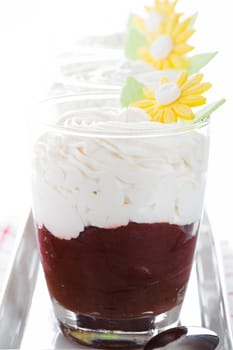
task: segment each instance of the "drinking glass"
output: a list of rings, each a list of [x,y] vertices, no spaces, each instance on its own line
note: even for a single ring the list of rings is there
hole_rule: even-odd
[[[155,333],[166,327],[177,324],[190,274],[202,215],[209,146],[209,122],[170,125],[137,120],[134,109],[123,110],[119,105],[119,93],[91,95],[87,94],[47,100],[39,106],[35,126],[33,149],[32,176],[33,211],[41,259],[48,288],[57,320],[63,333],[79,343],[94,347],[115,348],[132,348],[141,346]]]

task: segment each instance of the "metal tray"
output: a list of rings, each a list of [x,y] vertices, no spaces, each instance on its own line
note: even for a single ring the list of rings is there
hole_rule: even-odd
[[[3,292],[0,296],[0,349],[84,349],[84,347],[75,344],[67,339],[60,333],[53,315],[50,301],[41,267],[40,267],[33,222],[31,214],[30,214],[21,236],[5,287]],[[232,334],[224,283],[224,276],[217,244],[215,244],[207,216],[205,215],[202,226],[196,254],[196,261],[194,265],[181,316],[181,323],[187,325],[200,325],[210,328],[218,333],[220,337],[220,344],[217,350],[227,350],[233,349]]]

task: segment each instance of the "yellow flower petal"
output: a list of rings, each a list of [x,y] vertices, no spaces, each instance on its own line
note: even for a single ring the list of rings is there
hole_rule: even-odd
[[[165,59],[167,60],[161,61],[163,62],[162,67],[163,71],[164,70],[172,68],[171,64],[169,59]]]
[[[152,65],[154,66],[152,67],[159,69],[157,70],[161,70],[165,69],[164,66],[164,61],[162,60],[158,61],[153,61]]]
[[[189,31],[188,28],[189,30],[192,21],[192,17],[190,17],[188,18],[182,22],[177,25],[175,31],[174,30],[174,35],[176,38],[179,34]]]
[[[138,52],[138,54],[139,58],[145,62],[151,65],[156,69],[161,70],[162,68],[162,61],[158,61],[153,58],[148,50],[142,49]]]
[[[154,106],[151,106],[147,108],[146,107],[145,111],[150,117],[152,121],[160,121],[160,119],[162,116],[162,110],[161,110]]]
[[[190,88],[185,90],[182,95],[184,96],[193,95],[199,95],[205,92],[211,88],[212,86],[212,84],[208,83],[204,83],[196,85],[195,85],[191,87]]]
[[[197,75],[193,77],[182,86],[183,91],[185,91],[185,90],[190,88],[193,87],[201,82],[203,78],[203,74],[197,74]]]
[[[130,106],[139,108],[144,109],[148,108],[152,106],[154,106],[155,102],[155,99],[154,101],[150,100],[142,100],[140,101],[136,101],[131,103]]]
[[[176,54],[172,54],[170,57],[170,59],[172,63],[172,68],[181,69],[185,69],[187,65],[187,62],[183,57]]]
[[[162,110],[158,110],[154,115],[152,119],[152,121],[157,122],[164,123],[164,111]]]
[[[178,35],[177,36],[177,41],[182,42],[187,42],[187,40],[188,40],[192,37],[195,32],[195,30],[194,29],[190,29],[190,30],[182,32]]]
[[[183,104],[175,104],[173,107],[173,109],[175,113],[178,117],[186,120],[190,120],[194,119],[194,115],[191,109],[185,105]]]
[[[183,71],[176,80],[177,85],[180,87],[182,87],[182,85],[186,83],[188,78],[188,74],[187,71]]]
[[[179,17],[176,15],[175,15],[171,17],[170,21],[167,21],[166,26],[166,34],[171,34],[171,35],[173,34],[175,29],[178,25],[178,23]]]
[[[138,28],[142,31],[144,32],[146,31],[146,27],[145,22],[141,17],[136,16],[133,20],[133,22],[137,28]]]
[[[175,8],[177,4],[178,0],[171,2],[168,0],[155,0],[154,5],[153,7],[145,6],[145,9],[149,12],[155,11],[160,13],[165,16],[168,16],[172,14],[175,10]]]
[[[164,122],[167,123],[171,123],[177,121],[177,119],[174,113],[171,109],[166,109],[164,112]]]
[[[193,50],[194,48],[195,47],[185,44],[179,44],[181,45],[176,45],[173,51],[175,53],[179,55],[183,55]]]
[[[176,6],[178,2],[178,0],[175,0],[174,2],[173,0],[172,9],[174,11]]]
[[[206,98],[202,96],[192,95],[191,96],[181,97],[178,102],[186,105],[190,107],[195,107],[200,106],[206,103]]]
[[[146,107],[145,111],[151,118],[152,119],[154,120],[155,119],[158,112],[158,110],[154,107],[156,106],[152,106],[147,108]]]
[[[154,100],[155,98],[155,92],[153,88],[146,87],[143,89],[143,93],[146,100]]]

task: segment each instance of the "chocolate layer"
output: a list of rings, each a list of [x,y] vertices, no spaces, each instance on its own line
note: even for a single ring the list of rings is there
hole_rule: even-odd
[[[138,317],[148,315],[158,315],[167,311],[182,302],[189,276],[196,242],[195,225],[181,226],[166,223],[144,224],[130,223],[126,226],[113,229],[106,229],[94,227],[88,227],[75,239],[68,240],[58,239],[44,227],[38,229],[41,257],[49,290],[52,296],[61,304],[72,311],[84,314],[94,314],[103,317],[116,319]]]

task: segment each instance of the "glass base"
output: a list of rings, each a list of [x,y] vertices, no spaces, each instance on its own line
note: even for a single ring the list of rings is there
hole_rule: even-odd
[[[138,318],[124,319],[108,319],[93,315],[87,315],[73,312],[60,305],[56,300],[52,299],[54,311],[60,327],[63,333],[68,337],[77,343],[91,347],[107,349],[129,349],[141,347],[154,335],[167,328],[172,327],[177,325],[181,306],[179,305],[165,313],[156,316],[150,315]]]

